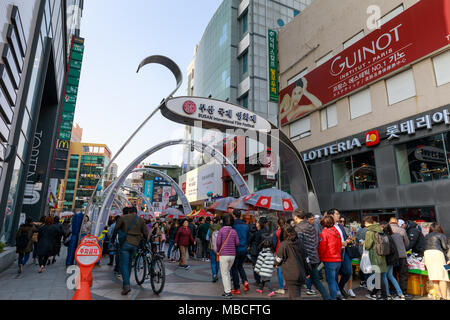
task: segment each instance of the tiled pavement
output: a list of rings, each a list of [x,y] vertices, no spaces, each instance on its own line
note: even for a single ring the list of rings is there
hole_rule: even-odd
[[[154,294],[148,281],[141,286],[137,286],[132,275],[131,277],[132,291],[127,297],[120,294],[122,285],[121,280],[115,277],[111,267],[107,265],[108,257],[104,257],[101,266],[94,268],[93,275],[94,280],[91,292],[94,300],[209,300],[222,299],[223,288],[221,280],[216,283],[211,283],[210,263],[193,260],[187,261],[191,268],[187,270],[178,268],[176,264],[165,262],[166,272],[166,283],[163,291],[159,296]],[[24,268],[21,275],[17,275],[17,265],[15,264],[7,270],[0,274],[0,300],[71,300],[75,290],[68,289],[66,283],[68,276],[65,264],[66,250],[64,246],[61,251],[61,255],[55,264],[49,265],[42,275],[38,273],[39,267],[30,261]],[[243,292],[241,287],[242,294],[233,296],[233,299],[270,300],[287,299],[287,295],[277,295],[271,298],[267,297],[267,288],[263,295],[256,293],[251,265],[246,263],[245,267],[251,288],[249,292]],[[357,296],[356,300],[367,300],[364,296],[368,290],[359,287],[359,281],[354,281],[354,291]],[[320,300],[320,296],[308,296],[302,291],[304,300]],[[272,282],[274,289],[278,289],[278,282],[275,275]],[[427,298],[420,298],[415,299],[427,300]]]

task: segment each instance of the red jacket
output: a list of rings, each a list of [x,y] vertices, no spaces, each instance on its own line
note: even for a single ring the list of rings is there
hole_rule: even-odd
[[[174,243],[178,245],[179,246],[187,247],[191,242],[192,244],[194,243],[194,239],[190,230],[189,229],[189,228],[183,226],[179,228],[176,235]]]
[[[341,262],[341,256],[342,242],[340,234],[338,230],[334,227],[330,228],[324,228],[320,235],[320,239],[318,253],[319,251],[319,257],[322,262]]]

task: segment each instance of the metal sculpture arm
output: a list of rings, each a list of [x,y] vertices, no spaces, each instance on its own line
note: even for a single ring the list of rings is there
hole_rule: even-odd
[[[154,63],[162,65],[168,68],[172,72],[176,79],[176,87],[159,105],[142,123],[133,133],[126,141],[118,151],[108,165],[104,171],[102,177],[98,182],[94,190],[96,190],[103,179],[108,172],[110,167],[114,161],[121,153],[124,149],[136,135],[154,115],[162,106],[166,101],[172,97],[175,92],[179,89],[182,83],[183,79],[182,73],[180,69],[176,63],[172,60],[164,56],[158,55],[154,55],[146,58],[139,64],[137,71],[138,74],[139,70],[146,65]],[[95,193],[95,191],[90,199],[86,208],[86,212],[89,213],[92,205]]]
[[[154,212],[153,206],[152,205],[145,195],[137,189],[131,187],[123,186],[122,187],[122,188],[133,192],[137,193],[139,197],[143,200],[151,212]]]

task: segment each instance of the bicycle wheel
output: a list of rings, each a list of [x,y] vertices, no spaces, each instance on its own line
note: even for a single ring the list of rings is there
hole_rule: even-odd
[[[138,254],[135,259],[134,268],[134,270],[135,280],[138,285],[142,285],[142,283],[144,283],[147,272],[147,260],[145,256],[141,254]]]
[[[162,291],[164,287],[165,281],[165,267],[162,259],[158,257],[152,260],[151,270],[150,271],[151,283],[152,289],[155,294],[160,294]]]

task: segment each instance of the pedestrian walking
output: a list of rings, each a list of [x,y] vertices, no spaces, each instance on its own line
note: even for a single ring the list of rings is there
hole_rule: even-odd
[[[326,280],[327,281],[331,300],[337,300],[337,295],[339,290],[338,281],[338,274],[341,267],[342,255],[341,257],[342,239],[339,232],[335,226],[335,222],[332,216],[326,215],[321,221],[323,229],[320,235],[319,242],[319,247],[318,251],[320,260],[323,262],[325,270]]]
[[[180,249],[180,258],[179,267],[186,269],[190,267],[186,262],[186,258],[188,247],[191,245],[195,245],[196,243],[193,236],[191,231],[189,228],[189,222],[188,220],[184,220],[182,224],[182,227],[179,228],[175,237],[175,240],[174,245]]]
[[[377,253],[377,247],[381,247],[377,243],[384,234],[382,229],[380,225],[374,222],[373,217],[368,216],[363,219],[367,227],[366,237],[364,243],[364,247],[369,253],[370,261],[375,274],[375,287],[366,297],[373,300],[387,300],[387,293],[385,285],[385,279],[387,270],[386,257]],[[381,296],[377,296],[377,292],[381,289]]]
[[[394,235],[393,234],[393,238],[396,244],[399,258],[398,266],[394,266],[394,276],[398,277],[399,281],[398,282],[402,292],[407,300],[413,297],[407,294],[408,280],[408,266],[406,249],[409,245],[409,239],[405,229],[400,227],[397,218],[392,217],[389,222],[391,228]],[[394,236],[395,235],[399,235],[401,237]]]
[[[308,263],[306,260],[307,255],[304,244],[303,244],[301,239],[299,239],[296,230],[292,227],[286,227],[286,238],[282,241],[275,258],[277,268],[283,266],[282,272],[288,287],[289,299],[294,300],[300,299],[301,295],[301,288],[305,283],[310,274]]]
[[[108,230],[109,245],[108,249],[109,253],[109,261],[108,265],[111,266],[114,264],[114,259],[116,259],[116,266],[115,270],[118,274],[120,272],[119,265],[119,259],[118,257],[119,251],[117,238],[113,238],[115,227],[120,218],[120,216],[116,216],[112,218],[112,223],[110,226]]]
[[[160,228],[160,224],[159,222],[155,222],[155,224],[153,225],[151,230],[149,234],[150,239],[147,240],[149,240],[151,244],[152,252],[160,252],[161,250],[161,244],[162,232]]]
[[[26,217],[25,223],[20,226],[17,232],[16,237],[16,251],[19,255],[18,260],[18,274],[22,273],[22,268],[27,262],[33,249],[33,233],[38,229],[33,225],[31,217]]]
[[[362,256],[363,252],[363,245],[364,241],[367,230],[363,221],[361,227],[357,229],[355,236],[355,240],[359,254],[360,258]],[[369,276],[368,274],[364,274],[360,267],[358,275],[360,280],[360,287],[365,288],[367,288],[367,280]]]
[[[235,259],[236,253],[236,249],[239,245],[239,238],[236,231],[232,227],[234,223],[234,218],[230,214],[226,214],[223,218],[223,227],[219,231],[217,238],[217,246],[218,250],[217,255],[219,257],[220,267],[222,279],[224,290],[222,296],[228,299],[232,299],[231,286],[231,281],[230,272]]]
[[[335,224],[335,228],[339,233],[342,240],[341,255],[341,266],[339,272],[340,279],[338,281],[339,288],[338,295],[342,296],[342,299],[347,299],[349,296],[345,290],[345,286],[352,276],[352,267],[351,260],[346,247],[352,243],[352,237],[347,234],[344,227],[340,224],[340,220],[341,216],[339,211],[334,208],[329,210],[328,210],[327,214],[333,217]]]
[[[173,220],[170,225],[168,232],[169,245],[167,253],[167,257],[169,260],[169,262],[175,262],[175,259],[172,258],[171,255],[173,247],[174,247],[175,237],[179,227],[180,227],[179,224],[178,220]]]
[[[211,220],[210,217],[206,217],[206,219],[201,220],[201,222],[198,231],[198,238],[200,242],[201,240],[201,250],[200,257],[202,261],[209,261],[209,249],[208,251],[209,244],[207,239],[206,239],[208,231],[210,227]]]
[[[272,239],[273,247],[275,251],[275,255],[276,254],[281,243],[284,240],[285,236],[285,229],[287,226],[286,222],[284,218],[279,218],[277,222],[277,229],[273,234]],[[277,271],[277,276],[279,285],[279,289],[275,292],[281,294],[285,294],[284,281],[282,273],[282,268],[280,267],[276,269]]]
[[[269,222],[266,217],[261,217],[257,223],[256,226],[257,231],[252,233],[249,240],[250,251],[250,255],[252,263],[253,269],[255,267],[259,253],[261,250],[261,244],[264,239],[271,239],[271,234],[270,229]],[[260,283],[260,276],[254,271],[254,277],[257,287]]]
[[[39,230],[38,234],[37,255],[39,260],[39,264],[40,268],[39,273],[43,272],[50,256],[54,255],[56,235],[58,231],[53,227],[54,219],[50,215],[45,218],[45,223]]]
[[[188,247],[188,251],[190,258],[194,258],[197,251],[197,241],[195,240],[197,235],[197,229],[198,229],[192,218],[189,218],[188,221],[188,227],[191,232],[193,239],[194,237],[194,242],[191,243]]]
[[[165,252],[165,247],[168,237],[168,226],[166,221],[162,221],[164,222],[161,222],[161,228],[160,226],[161,234],[161,239],[160,252],[163,253]]]
[[[222,227],[220,223],[220,218],[218,217],[214,217],[213,222],[214,223],[210,225],[210,227],[208,231],[208,235],[210,239],[209,243],[210,257],[211,268],[212,276],[212,282],[214,283],[218,281],[218,273],[220,269],[220,265],[219,261],[216,257],[218,249],[217,248],[217,239],[219,231]]]
[[[260,283],[256,291],[262,295],[265,285],[269,290],[268,298],[269,297],[275,296],[275,292],[272,287],[270,283],[274,269],[274,262],[275,262],[273,246],[272,241],[266,239],[261,242],[261,250],[258,256],[256,264],[254,270],[260,277]]]
[[[401,236],[398,234],[394,234],[389,223],[384,221],[379,223],[382,228],[384,233],[388,237],[389,241],[389,255],[386,256],[386,260],[387,268],[385,284],[387,296],[389,300],[406,300],[406,299],[398,283],[393,274],[394,265],[399,264],[399,255],[396,243],[398,242],[402,242]],[[389,287],[388,281],[390,281],[394,287],[396,291],[397,295],[391,297]],[[394,238],[399,238],[395,240]]]
[[[54,249],[52,263],[53,265],[56,261],[56,256],[58,256],[59,258],[62,240],[62,237],[66,236],[62,225],[59,220],[59,216],[54,216],[54,224],[53,224],[55,231]]]
[[[137,216],[137,207],[123,208],[123,216],[116,224],[112,238],[115,239],[119,234],[120,254],[120,267],[122,275],[123,285],[122,295],[126,295],[131,291],[130,282],[130,278],[133,260],[136,256],[136,252],[140,243],[144,239],[148,239],[149,235],[143,218]]]
[[[87,235],[89,235],[91,232],[92,227],[92,223],[93,222],[89,221],[89,216],[85,215],[83,219],[83,222],[81,226],[81,235],[80,240]]]
[[[314,217],[312,213],[306,213],[300,210],[296,210],[294,218],[296,223],[295,227],[298,237],[304,246],[305,254],[310,266],[310,277],[306,279],[307,287],[306,293],[309,295],[313,295],[316,293],[312,289],[312,285],[314,285],[321,295],[323,300],[330,300],[330,295],[320,280],[320,276],[318,268],[321,262],[318,254],[319,243],[316,236],[316,231],[314,227]],[[311,286],[307,286],[310,281]]]
[[[40,228],[45,225],[45,217],[41,217],[39,222],[33,222],[33,224],[35,227],[32,237],[33,245],[33,260],[35,265],[39,265],[38,257],[37,253],[38,237],[38,233]]]
[[[239,240],[239,245],[236,250],[236,254],[235,259],[233,265],[231,269],[233,282],[233,287],[232,294],[241,294],[240,289],[240,284],[239,277],[243,285],[243,291],[249,291],[249,285],[247,276],[243,266],[248,252],[249,226],[241,219],[242,215],[242,211],[237,209],[233,210],[233,217],[235,220],[233,225],[233,229],[236,230]]]
[[[425,237],[424,246],[424,252],[425,264],[428,271],[429,280],[433,282],[433,286],[440,300],[448,300],[447,292],[447,288],[449,280],[448,271],[443,267],[450,264],[450,253],[448,244],[448,240],[439,224],[435,222],[430,227],[429,234]]]

